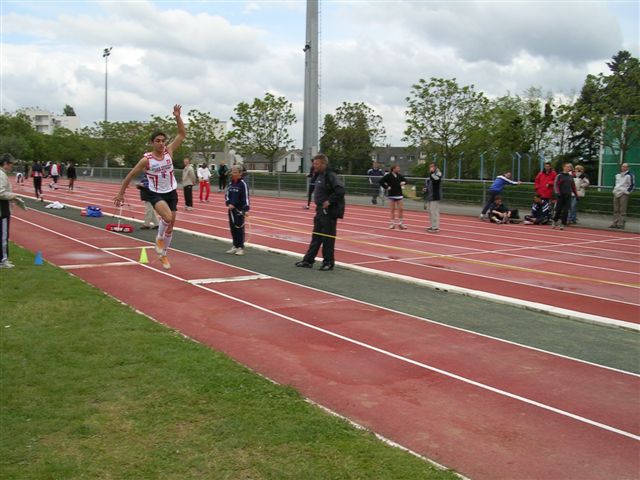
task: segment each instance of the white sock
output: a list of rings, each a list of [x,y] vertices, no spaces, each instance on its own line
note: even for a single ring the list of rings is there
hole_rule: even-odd
[[[169,224],[165,222],[161,217],[160,219],[158,231],[157,238],[162,240],[165,236],[166,231],[169,225]]]
[[[165,248],[163,250],[163,255],[167,256],[167,252],[172,240],[172,232],[168,234],[165,234],[164,241]]]

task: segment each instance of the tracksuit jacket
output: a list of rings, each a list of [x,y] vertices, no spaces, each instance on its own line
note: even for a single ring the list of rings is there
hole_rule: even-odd
[[[248,187],[244,180],[241,179],[235,182],[232,182],[228,185],[225,196],[225,203],[227,206],[231,204],[235,206],[236,210],[244,213],[250,210]]]
[[[389,187],[388,194],[389,197],[399,197],[403,196],[401,185],[401,181],[406,183],[406,179],[400,174],[395,175],[390,172],[381,178],[379,182],[382,187],[385,188]]]

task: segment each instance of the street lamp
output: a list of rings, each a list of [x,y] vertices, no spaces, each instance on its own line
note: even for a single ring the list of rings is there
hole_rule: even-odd
[[[110,55],[113,47],[108,47],[110,48],[105,48],[103,52],[103,58],[105,58],[105,97],[104,118],[105,124],[107,121],[107,98],[108,76],[108,58]]]

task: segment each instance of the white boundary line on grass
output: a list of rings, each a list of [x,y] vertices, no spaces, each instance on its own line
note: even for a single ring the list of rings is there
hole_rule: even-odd
[[[581,422],[640,442],[640,436],[546,404],[467,378],[449,371],[420,362],[358,340],[277,312],[203,285],[196,284],[192,286],[215,294],[219,296],[239,303],[298,325],[344,341],[391,358],[444,376],[499,395]],[[21,220],[36,227],[98,250],[101,248],[21,218]],[[189,283],[188,280],[168,272],[156,269],[146,264],[138,264],[156,272],[182,282]],[[115,253],[110,254],[130,262],[128,258]]]

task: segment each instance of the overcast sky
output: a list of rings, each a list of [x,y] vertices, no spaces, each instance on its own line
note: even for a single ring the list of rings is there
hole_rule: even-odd
[[[109,121],[148,120],[151,115],[170,115],[173,103],[181,103],[186,111],[193,108],[227,121],[237,103],[263,97],[268,91],[292,101],[299,123],[290,130],[297,146],[301,148],[303,100],[306,2],[226,1],[169,2],[161,1],[0,1],[2,45],[0,51],[0,109],[9,113],[23,107],[40,107],[61,115],[65,103],[73,106],[84,127],[104,119],[104,48],[114,46],[109,61],[109,92],[108,115]],[[401,145],[406,100],[412,84],[425,77],[457,78],[459,85],[472,85],[491,97],[522,93],[530,86],[541,87],[543,91],[571,95],[579,91],[587,74],[606,71],[605,63],[622,48],[639,56],[639,9],[637,1],[477,1],[320,1],[320,51],[321,87],[320,120],[343,102],[365,102],[383,117],[389,143]]]

